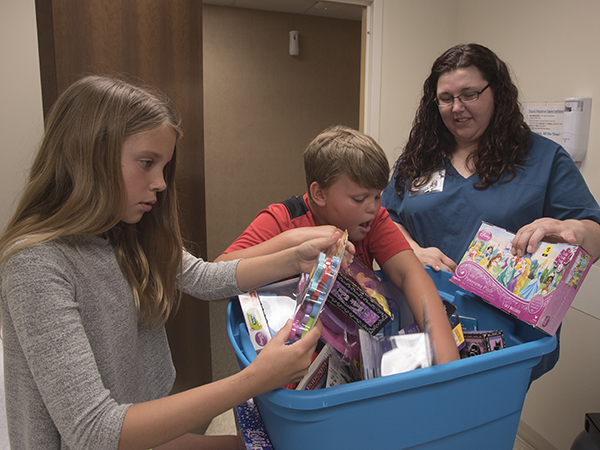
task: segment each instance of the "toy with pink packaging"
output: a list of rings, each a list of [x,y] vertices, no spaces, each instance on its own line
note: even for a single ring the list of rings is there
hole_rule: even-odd
[[[593,257],[579,246],[569,244],[540,242],[534,252],[520,257],[512,254],[510,250],[515,235],[505,229],[483,222],[450,280],[466,290],[479,296],[487,302],[550,335],[554,335],[561,323],[581,284],[593,262]]]

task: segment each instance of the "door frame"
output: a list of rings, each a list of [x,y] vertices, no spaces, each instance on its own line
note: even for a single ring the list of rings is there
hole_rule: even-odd
[[[383,0],[327,0],[331,2],[349,4],[365,7],[362,22],[363,26],[362,49],[363,53],[361,65],[361,113],[360,122],[362,131],[379,141],[380,125],[381,83],[382,61],[383,23]]]

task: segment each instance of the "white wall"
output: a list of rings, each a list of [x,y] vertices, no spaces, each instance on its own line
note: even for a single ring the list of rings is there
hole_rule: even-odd
[[[600,167],[600,76],[600,31],[595,22],[600,15],[600,3],[587,0],[472,0],[401,0],[384,0],[384,13],[380,141],[391,162],[395,161],[406,141],[422,90],[422,84],[429,72],[434,59],[451,46],[460,43],[476,42],[490,47],[511,67],[524,102],[561,101],[570,96],[592,97],[592,113],[587,157],[583,167],[583,174],[593,194],[600,200],[600,178],[594,175]],[[526,398],[522,416],[523,428],[551,445],[536,448],[568,450],[574,438],[583,429],[584,413],[600,411],[600,362],[596,348],[600,338],[600,302],[597,294],[600,290],[600,267],[596,263],[564,320],[561,343],[561,357],[555,369],[533,384]]]
[[[24,185],[31,160],[43,132],[42,106],[34,0],[1,0],[0,5],[0,95],[0,151],[2,155],[2,162],[0,166],[0,229],[4,228],[12,213],[15,199]]]
[[[490,0],[460,0],[458,13],[463,25],[458,28],[457,42],[475,41],[491,48],[510,65],[516,77],[524,102],[553,101],[563,101],[567,97],[592,97],[592,112],[588,150],[583,172],[589,186],[596,198],[600,200],[600,178],[593,176],[595,168],[600,167],[600,71],[600,59],[597,54],[600,49],[600,29],[597,25],[597,20],[600,15],[600,2],[585,0],[505,0],[501,2]]]
[[[593,194],[600,200],[600,180],[595,174],[600,166],[600,61],[597,55],[600,48],[600,30],[597,26],[597,19],[600,15],[600,3],[586,0],[505,0],[501,2],[474,0],[460,0],[459,14],[467,25],[459,28],[458,41],[476,41],[488,46],[509,62],[517,78],[524,102],[561,101],[566,97],[592,97],[592,111],[588,149],[583,174]],[[584,413],[600,411],[600,360],[597,356],[597,344],[600,340],[600,315],[598,311],[600,284],[600,269],[597,263],[592,269],[564,322],[561,344],[561,357],[555,369],[532,385],[525,402],[522,420],[558,449],[569,449],[573,439],[583,429]]]
[[[35,0],[1,0],[0,7],[0,96],[0,150],[2,157],[0,168],[0,230],[4,228],[13,210],[14,200],[24,185],[32,156],[43,131],[42,105],[35,17]],[[4,408],[4,384],[0,379],[0,450],[8,449],[8,441]],[[0,378],[4,374],[0,366]]]

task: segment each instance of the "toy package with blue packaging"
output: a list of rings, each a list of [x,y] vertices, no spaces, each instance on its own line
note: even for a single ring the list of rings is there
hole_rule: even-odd
[[[253,398],[234,407],[236,423],[241,435],[243,439],[243,445],[246,450],[273,450],[273,447],[262,419]]]

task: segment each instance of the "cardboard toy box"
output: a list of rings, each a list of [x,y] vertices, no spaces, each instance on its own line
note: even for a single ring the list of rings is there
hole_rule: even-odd
[[[238,296],[241,308],[244,314],[244,318],[250,334],[254,348],[258,352],[264,347],[271,338],[271,336],[261,302],[256,291],[251,291],[249,292]]]
[[[561,323],[593,262],[593,258],[579,246],[569,244],[540,242],[536,250],[521,257],[513,255],[510,250],[514,234],[501,228],[484,222],[480,227],[452,277],[451,281],[468,291],[479,296],[489,303],[550,335],[554,335]]]
[[[468,331],[464,333],[465,345],[460,351],[461,358],[471,357],[486,353],[503,349],[506,347],[502,330],[494,330],[492,331]]]

